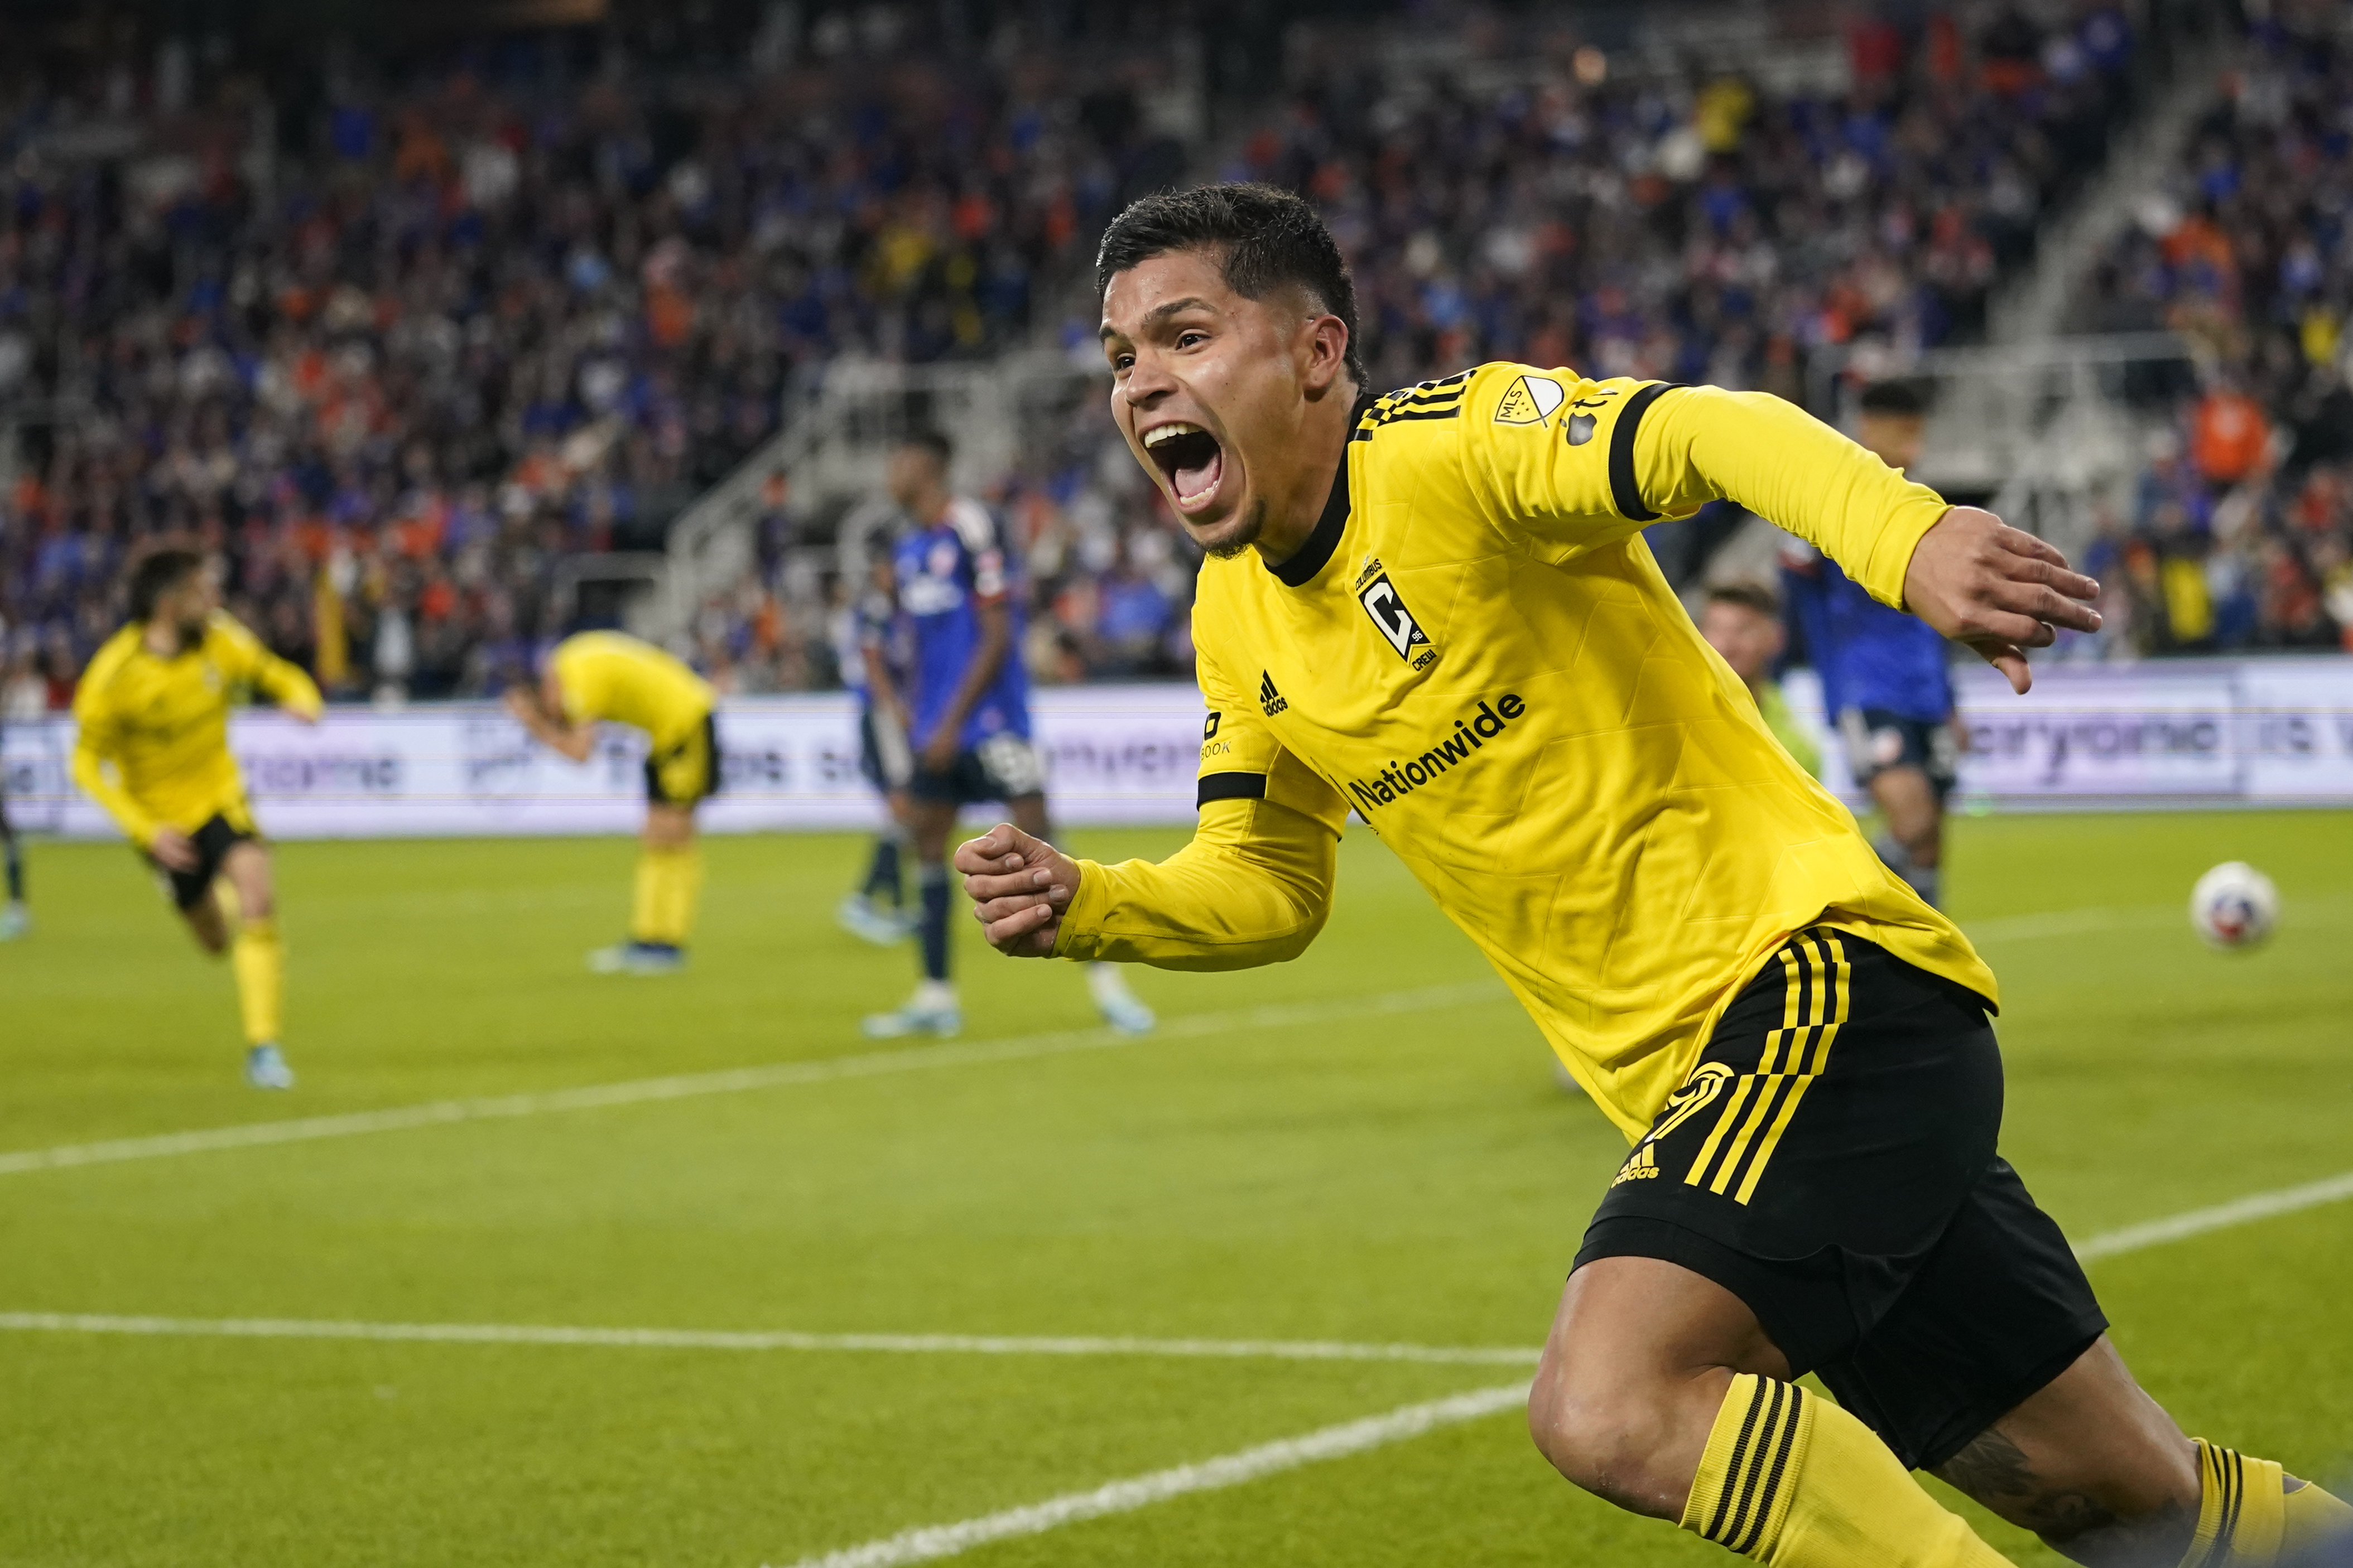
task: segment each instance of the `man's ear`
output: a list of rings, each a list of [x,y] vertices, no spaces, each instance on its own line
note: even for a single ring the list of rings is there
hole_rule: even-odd
[[[1301,336],[1301,374],[1303,385],[1311,398],[1320,398],[1335,386],[1345,373],[1349,337],[1348,329],[1337,316],[1326,312],[1314,315],[1303,322]]]

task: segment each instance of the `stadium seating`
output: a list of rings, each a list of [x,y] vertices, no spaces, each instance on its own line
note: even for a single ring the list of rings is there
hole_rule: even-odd
[[[690,69],[633,58],[620,42],[472,52],[369,71],[344,60],[308,86],[221,60],[6,90],[0,135],[15,173],[0,218],[0,396],[32,435],[0,511],[0,608],[25,658],[66,677],[110,625],[110,588],[130,547],[159,530],[195,531],[229,562],[233,607],[338,693],[472,694],[494,688],[578,610],[563,563],[586,552],[659,546],[669,518],[769,436],[793,374],[849,355],[915,363],[1088,339],[1077,316],[1091,237],[1121,199],[1192,173],[1281,180],[1321,200],[1357,267],[1370,359],[1383,385],[1500,355],[1802,395],[1809,353],[1881,342],[1895,354],[1975,333],[1995,280],[2031,256],[2036,219],[2092,166],[2132,100],[2134,36],[2116,8],[2094,3],[2046,29],[2007,9],[1967,34],[1939,12],[1909,36],[1873,23],[1827,39],[1836,69],[1778,86],[1704,62],[1603,55],[1538,14],[1294,27],[1280,92],[1228,97],[1191,166],[1154,112],[1150,53],[1113,72],[1048,37],[985,49],[882,32],[762,40]],[[1028,566],[1040,679],[1185,673],[1192,554],[1087,409],[1022,460],[995,492]],[[788,543],[825,535],[780,481],[761,521],[754,569],[705,603],[686,633],[696,658],[733,689],[828,684],[829,582],[784,571]]]
[[[554,567],[567,553],[658,543],[667,519],[769,433],[795,367],[844,354],[913,360],[987,353],[1020,339],[1041,277],[1050,285],[1116,201],[1174,173],[1166,141],[1141,120],[1127,86],[1073,88],[1061,56],[1013,37],[1002,67],[889,29],[811,29],[797,64],[770,56],[763,69],[637,60],[618,36],[463,55],[396,71],[335,63],[322,92],[290,71],[271,78],[236,59],[98,67],[59,87],[28,76],[0,91],[0,142],[12,169],[0,217],[0,402],[25,433],[15,487],[0,501],[0,614],[43,658],[79,665],[118,613],[108,595],[129,548],[158,531],[195,533],[228,560],[231,605],[282,651],[314,665],[331,688],[438,694],[492,687],[563,615]]]
[[[2108,331],[2170,328],[2192,341],[2201,366],[2200,384],[2175,400],[2126,514],[2113,519],[2091,567],[2122,586],[2115,598],[2127,617],[2120,640],[2143,654],[2336,646],[2353,634],[2353,389],[2348,389],[2346,311],[2353,295],[2353,254],[2345,247],[2344,194],[2353,190],[2353,142],[2340,109],[2353,87],[2353,56],[2335,33],[2299,34],[2276,19],[2255,27],[2224,99],[2200,126],[2163,189],[2150,193],[2135,226],[2115,238],[2093,279],[2084,325]]]

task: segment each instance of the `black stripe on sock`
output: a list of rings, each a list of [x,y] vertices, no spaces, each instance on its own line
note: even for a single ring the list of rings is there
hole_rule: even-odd
[[[2231,1560],[2242,1493],[2243,1479],[2237,1453],[2208,1443],[2205,1452],[2211,1483],[2218,1497],[2217,1531],[2200,1562],[2200,1568],[2225,1568]]]
[[[2242,1510],[2245,1485],[2242,1456],[2236,1451],[2225,1449],[2223,1453],[2228,1479],[2223,1528],[2217,1539],[2225,1549],[2221,1561],[2227,1563],[2234,1552],[2236,1532]]]
[[[1772,1394],[1756,1441],[1744,1461],[1746,1473],[1740,1485],[1740,1495],[1724,1539],[1725,1544],[1746,1533],[1751,1515],[1750,1510],[1765,1470],[1767,1459],[1778,1432],[1778,1423],[1783,1413],[1785,1393],[1790,1386],[1767,1378]]]
[[[1728,1458],[1715,1513],[1703,1535],[1710,1541],[1721,1541],[1719,1531],[1725,1523],[1736,1488],[1736,1481],[1766,1396],[1767,1380],[1760,1378],[1744,1418],[1742,1427]]]
[[[1613,427],[1607,467],[1613,501],[1621,517],[1640,523],[1656,520],[1659,514],[1648,508],[1639,488],[1634,459],[1634,443],[1639,426],[1649,406],[1666,392],[1676,389],[1676,384],[1654,383],[1641,387],[1625,403]]]
[[[1759,1542],[1767,1525],[1794,1443],[1803,1399],[1802,1389],[1789,1385],[1789,1401],[1762,1492],[1746,1537],[1726,1544],[1736,1552],[1746,1554]]]
[[[1244,772],[1223,772],[1200,775],[1197,788],[1197,808],[1212,801],[1227,799],[1264,799],[1267,789],[1267,774]]]

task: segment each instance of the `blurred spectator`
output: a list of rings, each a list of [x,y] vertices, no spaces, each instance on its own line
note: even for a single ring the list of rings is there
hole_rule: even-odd
[[[347,694],[472,693],[500,683],[555,626],[555,567],[569,553],[659,546],[668,519],[771,433],[795,366],[846,354],[917,361],[993,353],[1024,337],[1035,291],[1083,267],[1092,235],[1121,199],[1172,176],[1179,155],[1137,109],[1164,52],[1113,48],[1081,19],[1006,22],[984,40],[902,26],[905,12],[878,5],[849,18],[776,6],[727,63],[657,68],[617,27],[465,49],[424,67],[389,68],[337,50],[276,73],[208,51],[166,92],[150,50],[51,80],[25,50],[0,68],[0,414],[28,433],[16,485],[0,498],[0,613],[84,657],[116,617],[111,590],[133,543],[161,530],[189,532],[224,562],[231,607],[276,647]],[[740,605],[753,631],[702,638],[712,658],[737,662],[784,636],[772,609]]]
[[[1499,356],[1583,370],[1797,392],[1803,358],[1820,346],[1878,343],[1906,352],[1977,332],[2000,268],[2026,259],[2040,215],[2097,162],[2129,99],[2130,30],[2116,6],[2093,3],[2046,25],[2009,8],[1968,40],[1944,16],[1909,32],[1889,12],[1856,22],[1847,38],[1852,87],[1844,95],[1770,93],[1736,74],[1616,79],[1598,50],[1576,47],[1559,13],[1473,14],[1448,27],[1434,11],[1391,37],[1350,21],[1298,28],[1291,89],[1224,173],[1292,184],[1320,201],[1354,267],[1375,381],[1385,388]]]
[[[2353,257],[2344,216],[2353,206],[2353,132],[2343,106],[2353,100],[2353,61],[2333,11],[2288,6],[2256,15],[2244,63],[2162,187],[2143,202],[2137,223],[2110,246],[2092,281],[2086,324],[2109,331],[2171,327],[2194,342],[2206,385],[2171,409],[2175,433],[2153,446],[2126,535],[2105,542],[2132,583],[2128,633],[2106,633],[2110,645],[2154,654],[2258,647],[2353,647],[2353,398],[2345,320],[2353,304]]]

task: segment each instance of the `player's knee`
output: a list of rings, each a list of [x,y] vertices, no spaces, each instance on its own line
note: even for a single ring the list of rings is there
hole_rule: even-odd
[[[1690,1474],[1671,1474],[1676,1442],[1669,1403],[1621,1380],[1583,1374],[1548,1361],[1531,1391],[1529,1408],[1530,1433],[1540,1452],[1568,1481],[1622,1508],[1655,1517],[1673,1517],[1691,1481]]]

